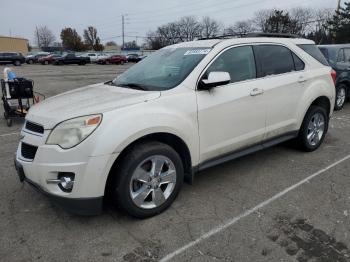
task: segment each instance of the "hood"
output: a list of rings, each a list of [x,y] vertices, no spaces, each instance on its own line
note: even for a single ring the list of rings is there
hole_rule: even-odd
[[[150,92],[112,86],[101,83],[77,89],[46,99],[31,107],[27,116],[26,119],[44,125],[44,129],[51,129],[58,123],[71,118],[92,114],[101,113],[147,101],[160,97],[160,91],[154,91]]]

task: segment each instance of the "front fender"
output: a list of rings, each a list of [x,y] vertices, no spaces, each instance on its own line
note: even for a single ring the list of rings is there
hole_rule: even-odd
[[[188,111],[183,108],[176,110],[172,107],[168,107],[158,102],[150,101],[105,113],[100,127],[95,135],[96,144],[93,151],[93,155],[99,155],[120,153],[129,145],[133,142],[145,136],[156,133],[168,133],[176,136],[183,140],[187,146],[190,152],[193,166],[197,164],[199,159],[199,143],[197,118],[195,102],[189,105],[193,105],[193,109]]]

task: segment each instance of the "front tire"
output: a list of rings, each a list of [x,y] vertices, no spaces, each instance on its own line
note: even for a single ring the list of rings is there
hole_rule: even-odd
[[[18,60],[15,60],[14,63],[15,66],[20,66],[21,64],[22,63]]]
[[[176,151],[168,145],[158,142],[148,142],[134,147],[122,160],[120,167],[118,169],[117,179],[114,188],[114,201],[120,205],[126,212],[132,216],[139,218],[144,218],[153,216],[159,214],[170,206],[177,196],[183,183],[184,173],[183,165],[180,157]]]
[[[312,105],[307,112],[305,116],[298,136],[299,144],[302,150],[307,152],[311,152],[316,150],[322,143],[328,130],[329,117],[326,111],[323,107],[317,106]]]
[[[340,84],[336,89],[336,100],[334,109],[337,111],[342,109],[346,101],[347,95],[347,86],[343,84]]]

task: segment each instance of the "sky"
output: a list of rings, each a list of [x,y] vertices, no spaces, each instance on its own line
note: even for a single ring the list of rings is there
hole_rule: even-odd
[[[46,25],[55,35],[57,42],[61,31],[63,27],[74,27],[81,36],[84,29],[91,25],[97,28],[99,36],[103,42],[110,41],[121,43],[122,27],[122,15],[125,15],[125,29],[126,41],[136,40],[140,44],[143,38],[150,30],[154,30],[160,25],[177,20],[182,16],[193,15],[199,18],[203,16],[209,16],[218,20],[226,26],[231,25],[238,21],[252,18],[257,10],[274,8],[287,9],[295,7],[328,8],[336,8],[338,0],[214,0],[127,0],[123,1],[117,0],[61,0],[57,1],[51,0],[0,0],[0,35],[7,36],[15,36],[27,38],[33,45],[35,27]]]

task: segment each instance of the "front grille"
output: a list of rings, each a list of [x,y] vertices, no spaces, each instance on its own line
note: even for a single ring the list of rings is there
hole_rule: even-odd
[[[24,143],[22,141],[21,146],[21,153],[24,158],[28,159],[33,160],[36,154],[37,150],[38,147]]]
[[[43,134],[44,132],[44,127],[41,125],[28,121],[26,121],[25,129],[26,129],[33,132]]]

